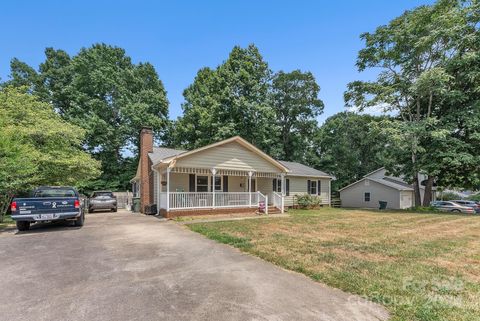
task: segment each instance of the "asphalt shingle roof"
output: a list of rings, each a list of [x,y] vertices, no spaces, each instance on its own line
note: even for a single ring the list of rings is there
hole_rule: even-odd
[[[155,164],[164,159],[172,157],[183,153],[187,151],[163,147],[154,147],[152,153],[149,153],[149,156],[153,164]]]
[[[317,177],[321,176],[325,177],[330,177],[332,176],[324,172],[313,168],[302,164],[301,163],[286,161],[279,161],[279,162],[290,170],[290,174],[289,172],[288,175],[293,176],[308,176]]]

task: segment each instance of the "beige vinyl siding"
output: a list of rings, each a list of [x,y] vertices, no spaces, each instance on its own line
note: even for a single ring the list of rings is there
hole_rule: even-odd
[[[273,178],[264,178],[260,177],[258,178],[257,179],[257,191],[259,191],[263,194],[267,196],[268,196],[268,202],[271,203],[273,198],[272,197],[273,186],[272,183]]]
[[[340,192],[342,207],[361,208],[379,208],[379,201],[387,201],[387,208],[394,209],[400,209],[400,191],[382,184],[367,179],[358,182],[350,187],[346,188]],[[370,201],[365,203],[364,196],[366,192],[370,192]]]
[[[174,173],[170,173],[170,182],[169,184],[170,188],[170,192],[174,192],[179,191],[189,192],[189,175],[187,174]]]
[[[170,173],[170,192],[173,192],[182,190],[185,192],[189,192],[189,174],[175,173]],[[246,183],[248,177],[234,176],[228,176],[228,192],[244,192],[248,191]],[[212,176],[208,175],[198,174],[201,176]],[[222,178],[222,189],[223,187],[223,176]],[[211,183],[211,178],[209,178],[209,183]],[[162,190],[166,191],[166,187]],[[166,179],[166,177],[163,178]]]
[[[236,142],[232,142],[230,143],[213,148],[198,152],[184,158],[178,159],[175,166],[179,167],[200,168],[212,168],[251,171],[264,172],[281,172],[281,170],[270,162]]]
[[[229,176],[228,179],[228,192],[245,192],[249,190],[247,190],[246,181],[247,177],[235,176]]]
[[[290,184],[289,195],[285,197],[285,206],[294,206],[294,199],[296,195],[298,196],[302,195],[307,194],[307,180],[316,181],[321,181],[321,190],[319,195],[322,199],[322,204],[329,204],[330,190],[330,185],[329,183],[330,179],[326,179],[311,177],[286,176],[286,178],[290,180]]]

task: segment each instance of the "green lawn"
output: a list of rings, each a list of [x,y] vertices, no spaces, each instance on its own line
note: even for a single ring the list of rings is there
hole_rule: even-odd
[[[396,212],[384,212],[325,208],[320,210],[302,211],[289,211],[292,217],[191,224],[189,228],[219,242],[229,244],[285,268],[305,274],[315,280],[346,291],[364,296],[387,307],[392,315],[392,320],[480,320],[480,216],[471,216],[440,214],[423,214]]]
[[[15,226],[15,222],[13,221],[9,215],[6,215],[2,223],[0,223],[0,230],[7,227]]]

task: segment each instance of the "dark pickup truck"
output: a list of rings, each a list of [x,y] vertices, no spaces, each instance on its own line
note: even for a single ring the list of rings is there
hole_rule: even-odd
[[[84,206],[79,194],[75,188],[71,187],[64,187],[42,186],[33,191],[33,197],[27,198],[13,198],[11,205],[11,218],[16,221],[17,227],[19,231],[24,231],[29,229],[31,223],[41,221],[73,220],[76,226],[83,226],[85,217]]]

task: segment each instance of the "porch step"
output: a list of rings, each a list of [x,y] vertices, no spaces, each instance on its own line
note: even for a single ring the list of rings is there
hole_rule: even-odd
[[[271,214],[277,214],[281,213],[281,210],[273,206],[268,206],[268,213]]]

